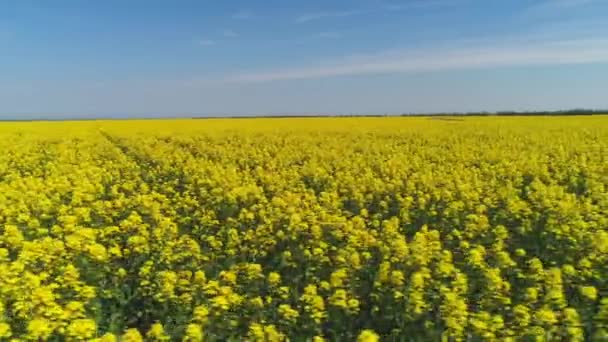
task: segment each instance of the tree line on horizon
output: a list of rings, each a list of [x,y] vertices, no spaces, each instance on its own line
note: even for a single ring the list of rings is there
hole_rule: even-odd
[[[466,117],[483,116],[575,116],[598,115],[604,115],[608,114],[608,109],[572,109],[568,110],[544,111],[503,111],[455,112],[420,113],[382,114],[312,114],[308,115],[296,114],[274,115],[270,114],[264,115],[228,115],[222,116],[218,115],[202,116],[186,116],[179,117],[159,116],[123,118],[99,116],[87,118],[71,118],[67,117],[61,118],[32,118],[24,119],[14,118],[0,119],[0,122],[23,122],[46,121],[81,121],[104,120],[116,120],[135,119],[139,120],[154,119],[182,119],[186,118],[197,119],[212,119],[225,118],[236,119],[259,118],[311,118],[334,117],[429,117],[452,116]]]

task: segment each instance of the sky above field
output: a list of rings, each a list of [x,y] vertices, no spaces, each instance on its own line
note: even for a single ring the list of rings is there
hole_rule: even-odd
[[[62,0],[0,1],[0,118],[25,118],[94,117],[291,114],[375,114],[422,113],[448,111],[546,110],[578,108],[608,108],[606,76],[608,72],[608,0],[354,0],[262,1],[228,0],[116,0],[94,1]]]

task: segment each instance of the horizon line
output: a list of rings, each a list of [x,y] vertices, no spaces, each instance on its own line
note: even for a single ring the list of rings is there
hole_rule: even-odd
[[[13,118],[0,119],[0,123],[5,122],[46,122],[50,121],[54,122],[69,121],[105,121],[118,120],[122,121],[133,120],[175,120],[208,119],[244,119],[267,118],[347,118],[359,117],[363,118],[368,117],[422,117],[445,116],[471,117],[472,116],[500,116],[504,117],[515,116],[599,116],[608,115],[608,109],[570,109],[568,110],[546,110],[524,111],[505,110],[503,111],[470,111],[464,112],[460,111],[448,112],[450,111],[434,112],[397,113],[335,114],[321,114],[317,113],[305,114],[249,114],[227,115],[211,115],[157,116],[148,115],[144,116],[112,117],[114,116],[75,117],[39,118],[21,119]]]

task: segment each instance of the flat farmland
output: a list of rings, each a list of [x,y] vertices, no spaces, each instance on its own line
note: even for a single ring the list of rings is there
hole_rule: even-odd
[[[569,117],[477,117],[221,119],[24,122],[0,122],[0,340],[28,340],[162,341],[167,340],[207,341],[440,340],[602,340],[608,338],[608,116]]]

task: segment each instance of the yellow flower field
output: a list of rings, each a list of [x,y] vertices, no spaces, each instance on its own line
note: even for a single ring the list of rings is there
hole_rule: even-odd
[[[349,118],[164,120],[0,123],[0,340],[99,341],[252,341],[539,340],[608,340],[608,116],[585,117]]]

